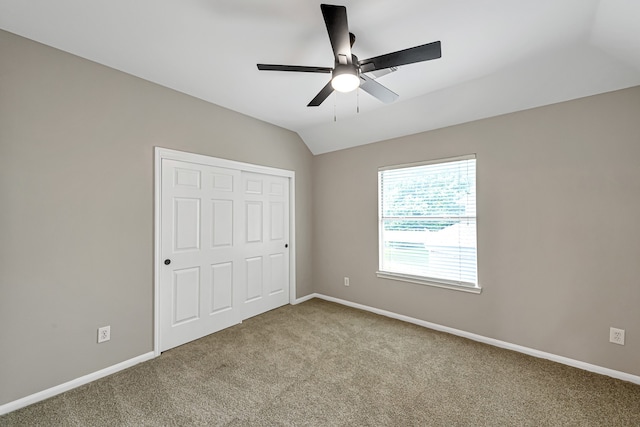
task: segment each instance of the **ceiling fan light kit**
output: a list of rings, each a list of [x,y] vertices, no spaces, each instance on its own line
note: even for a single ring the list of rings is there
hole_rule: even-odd
[[[343,64],[337,64],[332,73],[332,77],[331,84],[334,90],[345,93],[350,92],[356,89],[360,86],[360,81],[358,68],[354,65]]]
[[[359,61],[357,57],[351,53],[351,48],[356,36],[349,32],[345,6],[321,4],[321,9],[334,55],[334,68],[287,65],[265,64],[257,64],[258,70],[269,71],[282,71],[295,72],[332,73],[332,78],[307,106],[319,106],[333,91],[346,92],[351,92],[359,87],[366,92],[385,103],[394,102],[399,96],[363,73],[369,73],[375,76],[375,71],[385,71],[380,76],[394,70],[399,66],[441,58],[441,45],[439,41]]]

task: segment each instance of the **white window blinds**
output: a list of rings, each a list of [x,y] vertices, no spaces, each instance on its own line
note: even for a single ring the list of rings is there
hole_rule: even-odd
[[[477,287],[476,212],[476,160],[474,155],[421,164],[379,169],[379,235],[380,255],[379,266],[380,272],[405,276],[423,281],[441,283],[458,286]]]

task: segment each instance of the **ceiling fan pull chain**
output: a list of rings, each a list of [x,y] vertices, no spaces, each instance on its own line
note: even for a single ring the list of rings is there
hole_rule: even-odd
[[[359,114],[359,95],[360,91],[359,86],[356,92],[357,100],[357,114]]]
[[[334,101],[334,122],[337,122],[336,105],[337,104],[336,101],[337,94],[334,91],[334,97],[333,95]]]

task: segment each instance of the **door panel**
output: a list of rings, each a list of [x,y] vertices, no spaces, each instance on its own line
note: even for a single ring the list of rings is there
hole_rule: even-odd
[[[284,204],[281,202],[270,202],[270,221],[271,223],[269,228],[270,238],[271,241],[277,240],[282,242],[284,239]]]
[[[174,251],[177,252],[181,251],[198,250],[200,245],[200,199],[186,198],[174,198],[174,245]]]
[[[262,202],[252,201],[248,201],[246,204],[246,243],[254,243],[261,242],[263,237],[262,227],[263,223],[263,213]]]
[[[212,233],[211,240],[212,248],[228,247],[233,245],[233,215],[234,211],[233,206],[233,200],[212,200],[212,220]]]
[[[191,169],[175,168],[174,171],[174,187],[200,188],[201,176],[200,171]]]
[[[272,254],[269,256],[270,268],[270,278],[268,287],[269,295],[271,296],[284,291],[285,279],[285,273],[284,269],[285,264],[284,255],[283,253],[278,253],[276,254]]]
[[[233,308],[233,262],[226,262],[217,264],[211,266],[212,271],[211,278],[211,295],[212,299],[210,304],[211,310],[210,314],[214,314],[221,311],[229,310]]]
[[[262,265],[262,257],[253,257],[245,260],[246,270],[246,302],[254,301],[257,299],[261,299],[263,294],[262,283],[263,270]]]
[[[233,185],[233,175],[226,174],[222,173],[215,173],[214,171],[211,175],[212,179],[212,185],[215,190],[231,192],[234,190]]]
[[[254,176],[252,177],[246,177],[245,181],[245,189],[246,189],[245,193],[248,194],[258,195],[262,194],[263,183],[261,179]]]
[[[172,321],[172,327],[188,321],[199,319],[200,294],[200,272],[199,267],[183,269],[174,271],[173,278],[173,297],[174,315]]]

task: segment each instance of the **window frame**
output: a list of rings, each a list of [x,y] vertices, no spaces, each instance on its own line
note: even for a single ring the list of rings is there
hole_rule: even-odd
[[[460,156],[436,159],[418,162],[378,167],[378,186],[377,190],[378,196],[378,269],[376,272],[376,277],[387,279],[418,284],[472,293],[480,294],[482,290],[479,281],[477,254],[478,254],[478,219],[477,210],[474,218],[476,223],[475,235],[476,263],[475,267],[476,279],[475,284],[471,284],[467,282],[460,282],[431,277],[407,274],[390,271],[382,270],[384,251],[383,228],[384,220],[383,216],[382,183],[382,178],[385,171],[402,169],[468,160],[476,160],[476,170],[474,175],[475,185],[474,184],[476,198],[475,203],[477,208],[477,154],[469,154]]]

